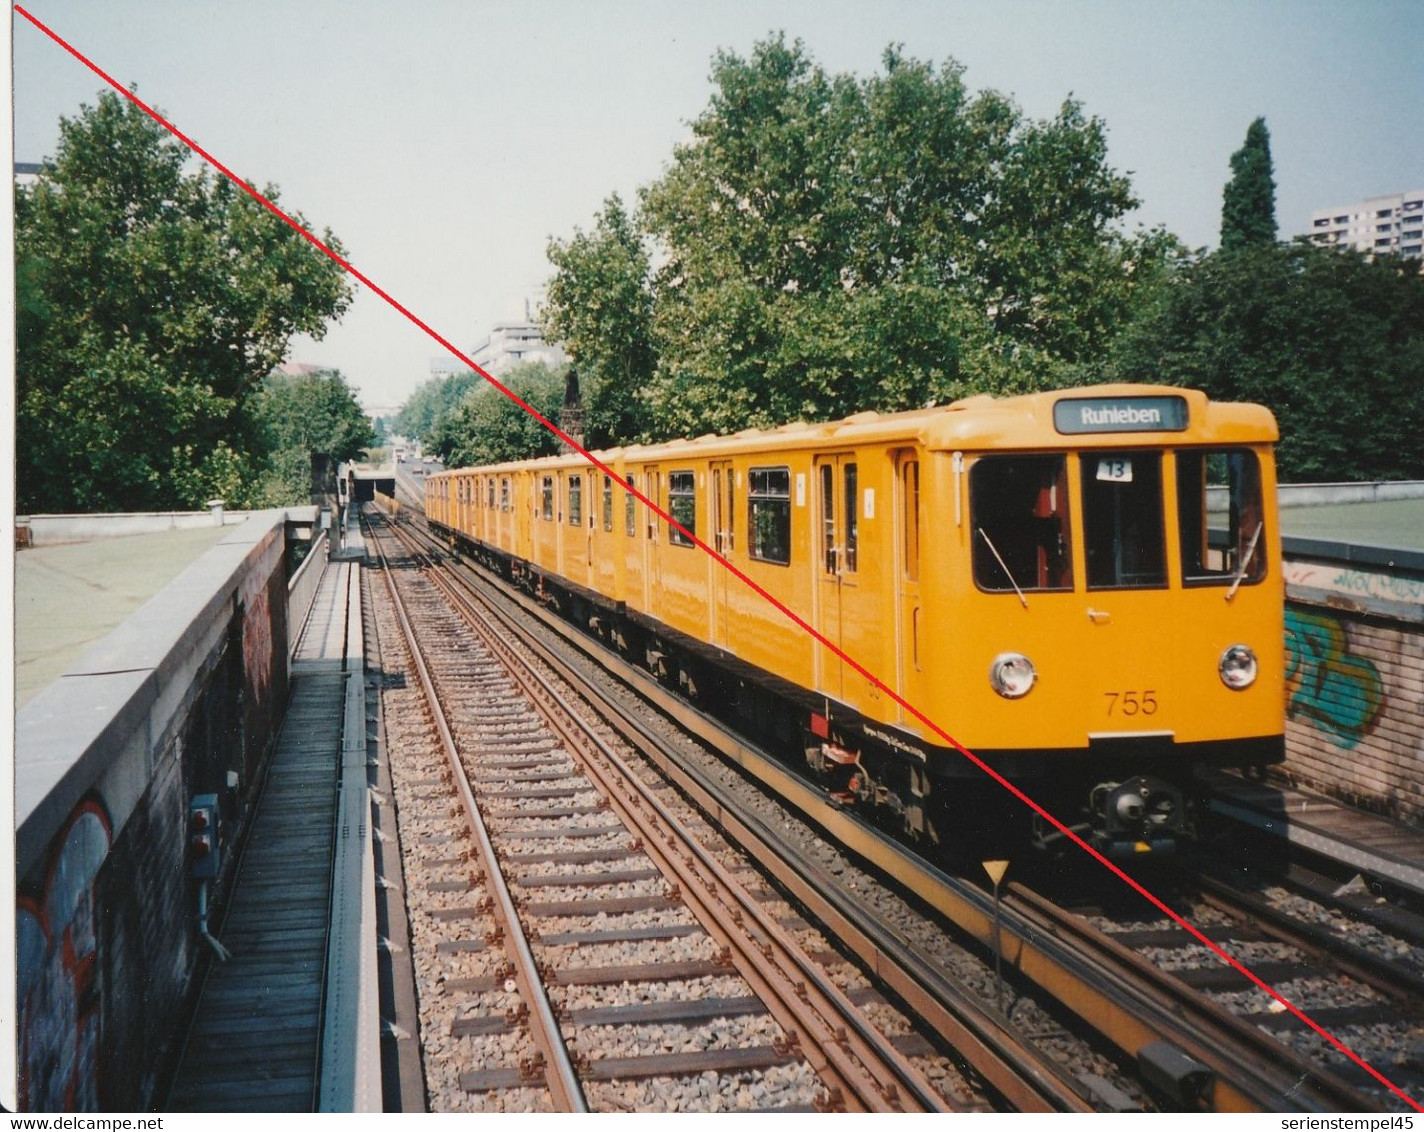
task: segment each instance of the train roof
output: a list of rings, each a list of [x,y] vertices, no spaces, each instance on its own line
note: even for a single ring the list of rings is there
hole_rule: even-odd
[[[1071,447],[1114,447],[1187,440],[1194,444],[1271,443],[1279,438],[1272,412],[1260,405],[1210,401],[1202,391],[1155,385],[1111,384],[1066,389],[1006,397],[979,395],[936,407],[884,414],[869,410],[840,420],[821,423],[796,422],[776,427],[596,451],[592,455],[609,466],[620,460],[661,463],[689,457],[720,457],[744,454],[885,444],[917,445],[931,450],[1032,449]],[[483,472],[580,466],[587,462],[578,453],[482,466]]]

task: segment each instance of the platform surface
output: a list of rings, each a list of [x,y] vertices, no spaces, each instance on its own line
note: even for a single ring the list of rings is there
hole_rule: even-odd
[[[1279,512],[1282,532],[1284,536],[1323,539],[1408,550],[1424,551],[1424,498],[1371,502],[1284,507]]]
[[[28,548],[15,554],[15,667],[17,708],[62,675],[90,647],[109,634],[206,551],[233,532],[234,526],[213,526],[92,540],[87,542]]]

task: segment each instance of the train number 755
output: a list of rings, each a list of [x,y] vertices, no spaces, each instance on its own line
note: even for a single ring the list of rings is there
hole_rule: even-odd
[[[1108,700],[1108,715],[1120,714],[1124,716],[1153,715],[1158,709],[1158,703],[1155,697],[1155,691],[1150,689],[1141,691],[1132,690],[1126,691],[1110,691],[1103,693]]]

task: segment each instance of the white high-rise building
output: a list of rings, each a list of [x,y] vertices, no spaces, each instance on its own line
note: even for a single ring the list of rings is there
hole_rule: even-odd
[[[1331,246],[1343,246],[1372,255],[1393,254],[1424,259],[1424,189],[1395,194],[1373,197],[1353,205],[1313,211],[1310,236],[1316,243]]]
[[[538,361],[554,367],[567,361],[567,355],[557,343],[545,343],[539,323],[527,320],[496,322],[489,336],[475,346],[471,355],[474,361],[489,374],[498,375],[521,363]]]

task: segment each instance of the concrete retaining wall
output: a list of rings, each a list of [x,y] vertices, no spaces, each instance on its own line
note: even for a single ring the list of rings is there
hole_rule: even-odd
[[[189,798],[198,792],[219,794],[224,838],[242,822],[279,726],[288,691],[287,583],[284,562],[286,516],[266,511],[247,519],[20,711],[16,719],[17,923],[20,1087],[21,1106],[29,1110],[141,1110],[152,1103],[198,958],[194,926],[195,887],[185,863]]]
[[[170,512],[38,515],[16,517],[16,526],[26,532],[26,545],[43,546],[212,526],[236,526],[244,523],[255,514],[268,514],[272,512],[226,511],[218,506],[202,512]],[[316,521],[318,510],[314,505],[285,508],[286,519],[291,523],[310,525]]]
[[[1277,494],[1278,505],[1282,508],[1375,502],[1424,498],[1424,481],[1374,481],[1370,482],[1326,484],[1279,484]],[[1209,487],[1207,491],[1208,509],[1217,513],[1225,512],[1228,505],[1228,489],[1224,487]]]
[[[17,516],[17,524],[28,528],[30,545],[43,546],[166,531],[219,525],[236,526],[246,522],[251,514],[247,512],[226,512],[218,510],[198,512],[75,514]]]
[[[1322,484],[1278,484],[1278,502],[1281,507],[1306,506],[1389,501],[1424,497],[1424,481],[1377,481],[1357,483]]]

